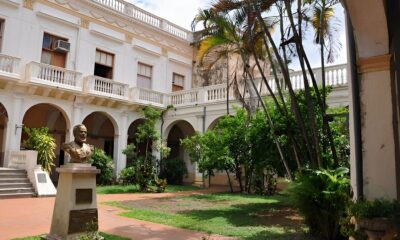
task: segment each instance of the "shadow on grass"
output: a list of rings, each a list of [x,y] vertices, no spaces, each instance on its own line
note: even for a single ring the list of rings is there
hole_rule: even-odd
[[[282,233],[273,233],[269,231],[266,230],[247,237],[241,238],[241,240],[308,240],[312,239],[304,233],[300,232],[297,232],[285,231]]]
[[[305,236],[305,227],[302,220],[293,209],[289,208],[286,204],[279,201],[280,196],[269,199],[270,201],[262,203],[255,203],[235,204],[228,207],[222,208],[182,211],[177,213],[198,222],[211,223],[217,218],[221,220],[218,221],[226,222],[228,227],[233,229],[237,228],[246,231],[247,228],[249,232],[242,235],[241,239],[249,240],[268,239],[310,239]],[[214,201],[223,201],[224,197],[208,195],[209,196],[193,196]],[[228,232],[228,235],[233,236],[238,236],[233,232]],[[254,196],[255,201],[256,200],[261,198],[258,196]],[[251,196],[246,196],[247,197],[254,198]]]
[[[248,226],[264,226],[268,223],[274,226],[284,227],[288,225],[292,226],[301,225],[303,220],[290,216],[285,217],[281,212],[287,209],[278,204],[251,203],[249,204],[244,204],[232,205],[229,207],[221,209],[191,210],[177,212],[180,214],[193,219],[200,221],[207,221],[212,219],[216,217],[226,219],[230,223],[235,226],[239,227]],[[275,223],[267,218],[278,218]]]

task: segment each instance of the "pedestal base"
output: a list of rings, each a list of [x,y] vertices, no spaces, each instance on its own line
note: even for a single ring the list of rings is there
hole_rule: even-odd
[[[50,234],[46,236],[46,239],[59,240],[79,239],[79,236],[86,233],[86,232],[97,231],[98,227],[98,217],[96,195],[96,175],[101,171],[88,164],[79,164],[75,163],[73,164],[64,165],[56,170],[59,172],[59,179],[56,200],[54,208]]]

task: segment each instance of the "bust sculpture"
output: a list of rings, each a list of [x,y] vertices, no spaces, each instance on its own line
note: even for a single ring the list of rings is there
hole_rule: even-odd
[[[61,149],[62,147],[62,150],[69,154],[71,158],[70,161],[72,163],[89,163],[90,160],[94,150],[94,146],[86,143],[87,135],[87,129],[84,124],[79,124],[73,127],[73,129],[74,141],[62,144]]]

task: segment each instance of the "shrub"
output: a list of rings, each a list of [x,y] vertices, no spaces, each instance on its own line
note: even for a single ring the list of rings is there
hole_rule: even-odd
[[[173,158],[175,159],[170,159],[162,160],[161,163],[161,168],[160,177],[166,179],[168,183],[173,184],[182,184],[183,182],[183,177],[188,173],[187,169],[186,164],[183,160],[178,158]]]
[[[101,149],[95,148],[94,152],[92,156],[92,165],[101,170],[101,173],[97,174],[96,177],[96,183],[100,185],[108,185],[112,184],[113,180],[113,171],[114,167],[113,163],[113,159],[105,154],[105,152]]]
[[[56,148],[55,139],[51,136],[47,127],[37,128],[26,128],[25,126],[24,131],[28,134],[28,139],[23,142],[25,148],[38,151],[38,162],[41,166],[43,170],[49,173],[51,172],[51,167],[54,166],[53,162],[56,156],[54,152],[55,148]]]
[[[305,222],[309,227],[310,233],[320,239],[325,239],[330,240],[341,239],[339,224],[340,219],[345,215],[346,207],[351,202],[350,193],[350,181],[348,177],[349,169],[342,167],[332,170],[305,170],[299,175],[294,183],[290,186],[288,190],[295,206],[299,209],[300,213],[304,216]]]
[[[156,192],[159,193],[165,192],[165,190],[167,186],[167,180],[165,179],[161,179],[157,177],[156,176],[154,181],[156,186]]]
[[[359,201],[355,203],[350,204],[349,209],[349,213],[357,219],[385,218],[391,220],[396,226],[400,227],[400,202],[395,200],[392,201],[383,199],[377,199],[373,201]]]
[[[125,168],[120,172],[119,176],[119,180],[121,184],[134,184],[136,181],[135,174],[136,176],[135,169],[133,166],[130,166]]]

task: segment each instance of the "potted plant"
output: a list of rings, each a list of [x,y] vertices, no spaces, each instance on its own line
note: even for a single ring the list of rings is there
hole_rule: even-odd
[[[55,139],[51,135],[47,127],[37,128],[26,128],[25,126],[24,130],[28,137],[23,143],[23,145],[26,149],[38,151],[37,160],[41,166],[43,170],[49,173],[51,172],[51,167],[54,165],[53,162],[56,157],[54,151],[56,147]]]
[[[368,239],[384,239],[382,240],[391,239],[400,239],[400,202],[395,200],[391,201],[382,199],[378,199],[373,201],[359,201],[350,205],[349,208],[350,213],[353,217],[352,216],[352,221],[359,230],[365,231],[368,236]]]

